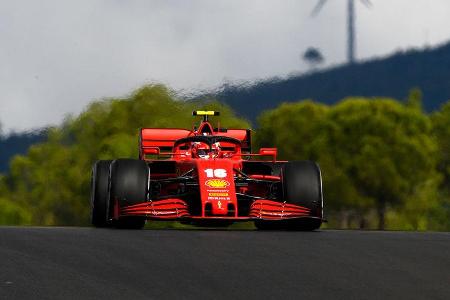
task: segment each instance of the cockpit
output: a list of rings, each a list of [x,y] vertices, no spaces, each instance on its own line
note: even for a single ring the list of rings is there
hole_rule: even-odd
[[[222,158],[229,158],[241,152],[241,141],[231,137],[221,136],[204,135],[202,136],[193,136],[177,140],[174,145],[174,152],[184,154],[183,156],[191,158],[209,159]]]

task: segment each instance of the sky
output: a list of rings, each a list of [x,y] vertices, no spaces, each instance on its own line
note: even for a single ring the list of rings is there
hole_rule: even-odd
[[[145,84],[162,83],[177,91],[188,92],[217,87],[225,83],[235,83],[278,76],[283,77],[308,71],[308,67],[302,59],[302,55],[309,46],[319,48],[325,59],[324,68],[346,63],[346,0],[329,0],[316,17],[311,17],[311,12],[318,0],[160,0],[39,0],[0,0],[0,121],[3,133],[27,130],[60,123],[69,114],[80,114],[89,102],[107,97],[123,97]],[[368,8],[356,0],[357,60],[364,60],[386,56],[405,49],[431,47],[450,41],[450,0],[371,0],[372,8]]]

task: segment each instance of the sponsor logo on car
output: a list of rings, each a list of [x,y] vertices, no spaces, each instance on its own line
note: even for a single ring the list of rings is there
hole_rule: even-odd
[[[213,197],[227,197],[230,195],[227,193],[208,193],[208,196]]]
[[[219,179],[210,179],[205,182],[205,185],[211,188],[224,188],[230,185],[230,184],[227,180]]]

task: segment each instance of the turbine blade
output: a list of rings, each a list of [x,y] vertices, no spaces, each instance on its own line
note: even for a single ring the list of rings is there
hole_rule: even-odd
[[[367,8],[371,9],[369,8],[372,8],[373,4],[372,3],[370,0],[360,0],[362,4],[364,4]]]
[[[318,2],[312,11],[311,14],[312,17],[316,16],[320,11],[327,1],[328,0],[319,0]]]

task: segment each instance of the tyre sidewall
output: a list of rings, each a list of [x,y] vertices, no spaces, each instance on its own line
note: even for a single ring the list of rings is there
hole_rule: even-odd
[[[119,203],[119,207],[127,206],[147,202],[149,173],[149,167],[145,161],[132,159],[117,159],[111,165],[111,183],[110,190],[109,213],[112,218],[112,212],[116,199]],[[142,228],[145,223],[145,218],[139,217],[125,217],[115,221],[115,226],[121,228]]]
[[[288,203],[294,204],[309,208],[314,211],[322,209],[322,182],[320,168],[315,162],[309,161],[292,161],[287,163],[283,166],[282,173],[283,195],[284,200]],[[322,217],[321,214],[316,217]]]
[[[92,169],[91,182],[91,223],[95,226],[100,227],[104,227],[108,225],[108,217],[107,212],[109,200],[109,173],[111,161],[109,160],[100,160],[95,163]]]

